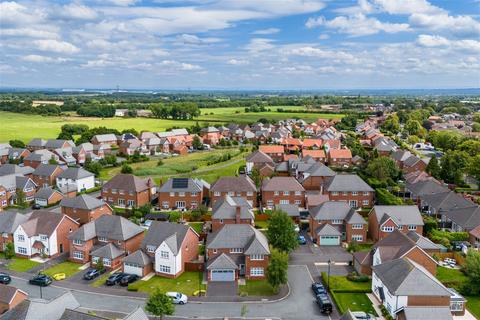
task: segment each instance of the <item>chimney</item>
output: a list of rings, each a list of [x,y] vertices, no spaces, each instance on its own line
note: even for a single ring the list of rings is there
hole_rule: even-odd
[[[236,210],[235,215],[236,224],[240,224],[240,220],[241,206],[236,206]]]

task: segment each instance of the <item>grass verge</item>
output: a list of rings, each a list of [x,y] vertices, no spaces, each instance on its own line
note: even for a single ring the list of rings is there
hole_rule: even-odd
[[[199,279],[201,282],[202,274],[198,272],[185,272],[177,278],[173,279],[155,276],[145,282],[140,280],[133,283],[128,286],[128,290],[150,293],[150,294],[154,292],[158,289],[163,293],[171,291],[183,293],[191,296],[196,291],[200,289],[205,290],[207,285],[201,284],[199,285]]]
[[[30,260],[25,258],[13,257],[9,263],[8,261],[7,268],[10,270],[20,272],[25,272],[39,265],[40,263]]]
[[[251,296],[271,296],[275,294],[275,292],[271,285],[269,284],[267,280],[246,280],[246,284],[244,285],[239,285],[239,291],[240,295]]]
[[[67,278],[68,278],[81,271],[79,268],[82,266],[78,264],[73,262],[67,261],[60,263],[49,268],[43,271],[43,273],[48,274],[46,275],[52,276],[57,273],[65,273],[66,277]]]
[[[370,314],[377,315],[373,307],[372,303],[365,293],[346,293],[336,292],[335,295],[337,304],[340,310],[345,310],[349,309],[352,311],[363,311]]]

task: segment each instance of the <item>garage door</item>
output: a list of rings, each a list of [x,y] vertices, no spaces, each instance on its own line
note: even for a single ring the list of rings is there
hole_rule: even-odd
[[[126,273],[138,275],[138,276],[143,277],[143,270],[141,267],[131,264],[124,263],[124,272]]]
[[[321,236],[320,241],[320,245],[340,245],[340,237],[336,236]]]
[[[211,281],[234,281],[235,279],[235,271],[233,270],[211,270]]]

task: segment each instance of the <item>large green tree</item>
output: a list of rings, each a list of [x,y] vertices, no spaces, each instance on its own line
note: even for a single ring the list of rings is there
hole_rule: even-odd
[[[392,179],[396,179],[399,175],[399,169],[395,161],[391,158],[382,156],[377,158],[370,161],[366,169],[366,173],[370,176],[380,180],[385,180],[389,178]]]
[[[164,315],[171,315],[175,312],[175,307],[172,302],[171,298],[157,290],[151,295],[147,301],[145,306],[145,310],[155,316],[160,317],[162,320]]]
[[[438,160],[436,156],[434,155],[433,155],[430,160],[426,168],[426,172],[428,173],[435,178],[439,179],[440,177],[441,168],[440,168]]]
[[[291,218],[283,211],[279,210],[275,210],[272,214],[269,222],[269,226],[267,232],[267,237],[270,243],[273,247],[286,252],[289,252],[293,250],[298,246],[297,235],[294,224]]]
[[[395,134],[399,132],[400,130],[400,122],[399,118],[396,114],[392,114],[387,117],[385,121],[381,126],[383,130],[389,131]]]
[[[441,167],[440,176],[445,182],[450,183],[461,184],[463,181],[463,176],[468,163],[469,157],[468,153],[464,151],[454,151],[448,150],[441,159]]]
[[[480,295],[480,252],[470,249],[467,254],[465,261],[464,270],[470,281],[467,284],[465,289],[472,295]]]
[[[288,279],[288,254],[274,248],[271,248],[270,252],[269,264],[267,268],[267,278],[268,282],[274,289],[277,293],[280,286],[286,284]]]

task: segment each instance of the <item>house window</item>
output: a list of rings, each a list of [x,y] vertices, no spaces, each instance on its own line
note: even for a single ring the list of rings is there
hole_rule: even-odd
[[[229,191],[228,194],[230,196],[234,196],[234,192],[233,191]]]
[[[288,196],[290,195],[290,192],[288,191],[283,191],[283,195]]]
[[[363,202],[362,202],[364,206],[368,206],[369,204],[369,200],[363,200]]]
[[[40,240],[43,241],[47,241],[48,239],[49,238],[45,235],[40,235]]]
[[[147,252],[151,253],[155,252],[155,247],[153,246],[147,246]]]
[[[279,195],[279,192],[278,191],[274,191],[274,195],[277,196]]]
[[[394,227],[392,226],[384,226],[383,228],[382,226],[382,231],[385,232],[392,232],[394,231]]]
[[[108,242],[108,239],[105,237],[98,237],[98,241],[103,242]]]
[[[125,205],[125,200],[123,199],[118,199],[118,206],[120,206],[124,207]]]
[[[247,196],[253,196],[253,192],[247,192]]]
[[[348,195],[348,192],[343,192],[342,194],[346,196]]]
[[[333,194],[331,195],[337,196],[339,193],[335,191],[331,193]]]
[[[93,257],[92,258],[92,262],[93,264],[97,264],[99,259],[100,258],[95,256]]]
[[[296,200],[293,202],[297,205],[301,205],[301,200]]]
[[[170,273],[171,271],[171,270],[170,266],[160,265],[159,266],[159,270],[157,271],[165,273]]]
[[[213,253],[216,254],[217,253],[217,249],[213,249]]]
[[[250,260],[264,260],[264,255],[255,254],[250,256]]]
[[[185,196],[185,192],[179,192],[178,196],[179,194],[179,197],[184,197]]]
[[[216,191],[214,192],[214,196],[220,196],[220,192]]]
[[[273,206],[273,200],[267,200],[267,206],[271,206],[269,207]]]
[[[289,200],[288,200],[283,199],[278,202],[281,204],[289,204]]]
[[[451,301],[450,306],[450,310],[453,311],[463,311],[464,307],[464,305],[463,301]]]
[[[7,205],[7,201],[6,200],[2,200],[2,206],[6,206]]]
[[[301,191],[295,191],[295,196],[301,196],[302,192],[301,194]]]
[[[169,202],[168,201],[164,201],[162,202],[162,206],[164,209],[168,209],[169,207]]]
[[[197,192],[191,192],[191,196],[193,197],[197,196]]]
[[[398,230],[403,230],[403,226],[401,224],[398,228]]]
[[[79,246],[83,245],[83,241],[78,239],[74,239],[73,242],[74,245],[79,245]]]
[[[119,189],[121,190],[118,191],[120,192],[118,193],[123,195],[124,194],[124,190]]]
[[[358,192],[354,191],[352,191],[352,196],[357,196],[358,194]]]
[[[170,258],[169,257],[169,252],[167,251],[161,251],[160,254],[161,258],[166,259]]]
[[[170,197],[174,197],[175,196],[175,192],[170,192]]]
[[[417,225],[408,225],[408,230],[413,231],[415,231],[417,229],[416,226]]]
[[[355,200],[350,200],[349,203],[350,206],[353,207],[357,207],[357,201]]]
[[[369,192],[363,192],[364,197],[365,196],[368,196],[369,194]]]
[[[8,233],[4,233],[6,232],[2,233],[2,237],[4,238],[8,238]]]
[[[27,249],[24,247],[18,247],[18,252],[19,254],[23,254],[26,255],[27,253]]]
[[[117,189],[111,189],[111,193],[114,194],[118,193],[117,192]]]
[[[343,222],[343,220],[341,219],[334,219],[333,221],[332,219],[332,224],[342,224]]]
[[[133,200],[128,200],[127,202],[127,206],[130,207],[134,207],[135,205],[135,201]]]
[[[363,242],[363,235],[352,235],[352,240],[361,242],[362,240]]]
[[[111,260],[107,258],[103,258],[103,262],[104,266],[110,267],[111,265]]]
[[[17,237],[18,241],[22,242],[25,241],[25,236],[21,234],[20,233]]]
[[[73,257],[74,259],[83,260],[84,257],[84,253],[81,251],[73,251]]]
[[[352,227],[352,229],[363,229],[363,225],[361,224],[353,224]]]
[[[250,271],[250,276],[264,276],[264,268],[258,267],[254,267],[256,268],[251,268]]]
[[[186,208],[185,207],[186,204],[185,201],[176,201],[176,207],[180,209]]]
[[[243,251],[243,249],[241,248],[231,248],[230,251],[230,253],[242,253]]]

